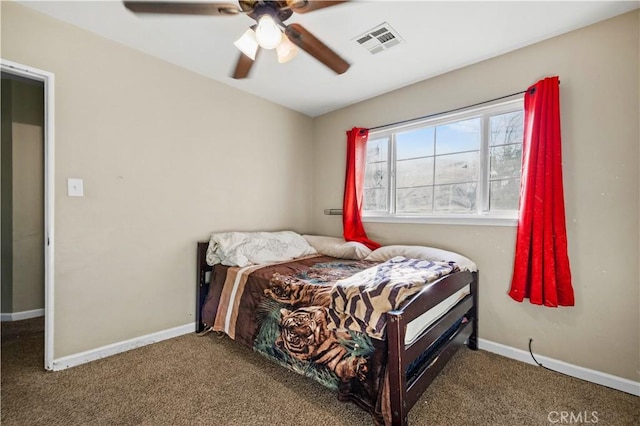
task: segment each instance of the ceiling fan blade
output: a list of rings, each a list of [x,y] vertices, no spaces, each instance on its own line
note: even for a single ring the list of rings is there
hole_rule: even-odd
[[[287,6],[292,10],[297,13],[305,13],[310,12],[315,10],[337,5],[347,2],[345,1],[327,1],[293,0],[287,0]]]
[[[195,3],[173,2],[156,2],[134,1],[124,1],[124,6],[129,10],[135,13],[170,14],[201,15],[234,15],[242,12],[235,3]]]
[[[285,29],[285,33],[289,40],[335,72],[339,74],[346,72],[349,68],[350,64],[299,24],[295,23],[288,25]]]
[[[248,77],[249,72],[250,72],[254,62],[251,58],[244,54],[240,53],[235,69],[232,75],[232,78],[237,79],[243,79]],[[260,49],[259,49],[256,55],[256,59],[258,54]]]

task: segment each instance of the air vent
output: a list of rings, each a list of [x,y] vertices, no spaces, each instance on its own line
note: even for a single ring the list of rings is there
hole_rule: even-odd
[[[371,54],[376,54],[398,45],[404,41],[400,35],[386,22],[354,38],[356,42],[366,48]]]

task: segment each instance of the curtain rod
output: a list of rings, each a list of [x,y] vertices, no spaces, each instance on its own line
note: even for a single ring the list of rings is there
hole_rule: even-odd
[[[406,123],[425,119],[447,114],[478,106],[507,98],[526,93],[528,89],[523,91],[522,91],[503,96],[489,100],[445,111],[414,118],[400,121],[383,125],[372,127],[366,130],[374,130]],[[532,94],[535,92],[535,88],[531,88]]]

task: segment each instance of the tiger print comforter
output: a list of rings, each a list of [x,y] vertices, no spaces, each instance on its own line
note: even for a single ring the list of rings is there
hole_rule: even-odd
[[[371,413],[376,423],[383,424],[385,418],[390,419],[387,390],[384,386],[386,370],[386,341],[370,337],[352,324],[363,322],[354,316],[359,301],[364,300],[362,294],[367,292],[366,283],[358,279],[358,275],[365,276],[377,270],[368,293],[379,293],[388,298],[390,293],[382,287],[390,282],[389,276],[394,267],[370,268],[385,265],[373,262],[340,259],[316,255],[283,263],[240,267],[215,266],[209,294],[202,310],[202,321],[248,347],[300,374],[311,377],[326,386],[338,391],[339,399],[353,401]],[[416,285],[401,285],[396,281],[397,290],[388,290],[398,295],[393,305],[396,309],[402,302],[401,292],[407,297],[414,293]],[[333,312],[331,306],[342,305],[341,312]],[[336,290],[336,282],[351,284]],[[445,265],[438,265],[443,269],[436,274],[445,275]],[[376,316],[376,324],[383,314]],[[387,277],[381,271],[388,271]]]
[[[443,276],[450,274],[459,269],[454,262],[437,262],[425,260],[411,259],[399,256],[377,265],[373,266],[344,279],[337,281],[331,291],[331,303],[329,307],[330,328],[337,329],[347,329],[363,332],[376,339],[383,339],[386,326],[386,313],[400,308],[403,302],[424,288],[428,284]]]

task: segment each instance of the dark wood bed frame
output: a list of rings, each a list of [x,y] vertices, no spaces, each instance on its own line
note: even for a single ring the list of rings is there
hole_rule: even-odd
[[[478,272],[463,271],[446,276],[436,281],[417,294],[400,310],[389,312],[387,325],[388,361],[390,393],[390,401],[393,425],[408,425],[407,414],[422,394],[460,347],[466,344],[472,350],[477,350],[478,322]],[[471,293],[459,302],[450,310],[427,329],[416,341],[407,347],[404,342],[407,324],[463,287],[470,283]],[[208,242],[197,242],[197,251],[196,331],[201,332],[205,328],[201,322],[201,309],[209,290],[209,276],[213,268],[205,263]],[[421,357],[428,350],[430,355],[422,360],[414,377],[408,378],[406,373],[408,366]],[[447,339],[440,339],[446,332],[453,332]],[[466,318],[465,322],[460,323],[461,318]]]

